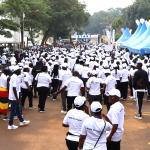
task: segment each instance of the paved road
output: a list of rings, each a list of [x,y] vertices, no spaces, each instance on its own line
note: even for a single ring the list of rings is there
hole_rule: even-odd
[[[7,123],[4,121],[0,120],[0,150],[55,150],[66,150],[65,142],[64,137],[65,139],[66,129],[61,126],[64,115],[63,116],[60,112],[60,101],[58,100],[54,102],[50,101],[49,97],[47,100],[46,108],[46,112],[45,113],[41,113],[37,112],[37,109],[31,110],[26,109],[24,112],[25,118],[29,119],[31,120],[31,124],[29,126],[25,127],[20,127],[19,129],[11,131],[7,129]],[[134,119],[135,107],[135,102],[131,100],[126,101],[128,102],[123,102],[125,105],[126,110],[125,123],[125,133],[122,142],[122,150],[150,150],[150,102],[144,102],[144,107],[143,109],[144,113],[143,120],[138,120]],[[34,105],[37,106],[37,99],[34,100]],[[18,124],[18,121],[16,119],[15,124]]]

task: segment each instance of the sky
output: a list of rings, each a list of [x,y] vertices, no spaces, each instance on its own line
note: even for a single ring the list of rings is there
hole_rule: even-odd
[[[108,10],[110,8],[119,8],[117,7],[122,8],[124,8],[132,4],[133,4],[134,0],[78,0],[81,2],[85,3],[87,6],[87,8],[86,8],[89,13],[92,14],[95,12],[97,12],[103,10]]]

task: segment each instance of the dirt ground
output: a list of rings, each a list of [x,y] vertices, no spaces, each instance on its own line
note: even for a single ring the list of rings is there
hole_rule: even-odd
[[[60,100],[58,100],[54,102],[49,99],[51,98],[48,98],[46,104],[46,112],[44,113],[39,113],[36,108],[32,110],[25,109],[24,114],[25,118],[31,120],[31,124],[30,125],[25,127],[21,127],[16,130],[8,130],[7,127],[7,122],[0,119],[0,150],[67,150],[66,146],[65,145],[65,136],[67,129],[65,129],[62,125],[62,121],[64,117],[64,115],[60,113],[61,107]],[[150,102],[145,101],[144,103],[143,110],[143,120],[138,120],[134,119],[135,109],[136,111],[135,103],[134,101],[129,99],[125,102],[123,102],[125,106],[126,110],[125,121],[125,132],[122,140],[121,147],[122,150],[150,150]],[[34,106],[37,107],[37,99],[34,99]],[[16,126],[18,124],[18,120],[16,120],[15,122]]]

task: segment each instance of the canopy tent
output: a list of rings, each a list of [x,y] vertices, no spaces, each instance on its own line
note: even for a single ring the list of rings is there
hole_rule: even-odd
[[[128,48],[130,52],[139,54],[143,55],[146,54],[150,54],[150,22],[146,21],[143,18],[141,22],[141,19],[140,22],[137,27],[136,31],[134,33],[127,41],[123,41],[123,43],[120,39],[120,47],[124,48]]]
[[[121,37],[117,40],[117,43],[124,42],[128,40],[131,36],[131,34],[129,30],[130,29],[126,27],[123,31],[123,33]]]
[[[132,37],[132,41],[129,42],[124,45],[125,49],[126,48],[134,47],[134,42],[136,45],[137,40],[138,40],[143,36],[147,29],[145,22],[144,22],[141,27],[139,31],[133,39]],[[145,40],[145,35],[144,38]]]
[[[131,41],[132,43],[132,41],[138,34],[142,26],[142,24],[140,22],[135,32],[134,33],[127,41],[123,42],[120,43],[122,47],[130,43]]]

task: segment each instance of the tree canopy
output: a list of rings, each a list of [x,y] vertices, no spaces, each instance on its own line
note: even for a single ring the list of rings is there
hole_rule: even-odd
[[[133,32],[136,28],[135,20],[138,19],[143,18],[147,20],[149,20],[150,16],[150,0],[135,0],[135,2],[131,5],[123,9],[119,8],[115,9],[110,9],[107,11],[101,11],[97,13],[96,13],[89,18],[89,20],[88,24],[85,28],[85,32],[91,33],[94,34],[96,33],[103,34],[103,30],[108,26],[112,26],[112,28],[116,29],[117,34],[121,34],[121,28],[126,27],[127,27],[133,30]]]
[[[29,31],[30,37],[33,40],[35,36],[35,32],[36,33],[40,31],[43,31],[44,35],[42,42],[44,44],[47,39],[51,36],[55,38],[68,36],[71,32],[78,29],[79,30],[84,25],[87,20],[89,14],[85,12],[85,5],[82,4],[77,1],[79,0],[6,0],[1,4],[2,10],[2,11],[8,19],[9,18],[13,18],[17,25],[18,24],[21,30],[22,33],[23,29],[23,25],[26,31]]]

